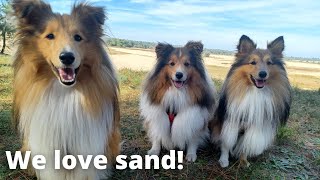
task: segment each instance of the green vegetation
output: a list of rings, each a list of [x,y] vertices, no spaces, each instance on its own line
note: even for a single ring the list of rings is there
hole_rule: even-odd
[[[158,44],[154,42],[138,41],[124,39],[112,38],[107,38],[106,36],[105,41],[107,44],[108,45],[113,47],[132,48],[152,49]],[[211,55],[209,54],[222,55],[234,55],[235,52],[233,51],[224,50],[216,49],[207,49],[205,48],[203,52],[203,56],[205,57],[209,57]],[[285,57],[284,60],[287,61],[295,61],[313,63],[320,63],[320,58],[309,58],[297,57],[293,57],[289,56],[291,57]]]
[[[289,56],[291,57],[285,57],[284,60],[287,61],[296,61],[300,62],[315,63],[320,63],[320,58],[311,58],[297,57],[293,57]]]
[[[156,45],[156,43],[141,41],[128,40],[124,39],[112,38],[106,38],[105,43],[106,41],[107,45],[116,47],[131,48],[135,48],[150,49],[154,48]]]
[[[319,179],[320,177],[320,115],[319,109],[320,105],[320,91],[307,91],[295,88],[291,113],[288,125],[278,131],[278,140],[272,148],[259,157],[249,159],[251,166],[245,169],[238,167],[238,163],[235,159],[231,159],[231,166],[225,169],[221,169],[218,164],[219,152],[214,145],[210,145],[198,151],[198,160],[194,163],[190,163],[184,162],[184,170],[132,170],[128,169],[115,171],[112,179],[200,179]],[[146,133],[143,129],[138,107],[142,80],[145,76],[146,72],[124,69],[119,72],[119,77],[121,93],[120,97],[121,119],[121,129],[123,142],[123,150],[121,154],[130,155],[136,154],[145,155],[147,151],[151,146],[146,137]],[[0,179],[32,179],[19,170],[9,170],[6,161],[4,150],[17,151],[20,146],[18,136],[11,128],[10,121],[12,97],[12,72],[9,61],[9,56],[0,56]],[[221,86],[221,81],[215,80],[218,90]],[[166,151],[162,151],[162,155],[169,153]],[[209,71],[214,67],[210,67]]]
[[[127,48],[134,48],[151,49],[153,48],[158,44],[153,42],[140,41],[128,40],[124,39],[112,38],[105,38],[105,41],[109,46]],[[204,49],[204,55],[205,57],[209,57],[210,54],[227,55],[233,55],[234,53],[235,52],[225,50],[213,49]]]
[[[232,55],[232,56],[235,54],[233,53],[235,52],[226,50],[214,49],[204,49],[203,53],[206,55],[207,54],[223,55]],[[210,56],[206,56],[204,57],[208,57]]]
[[[1,1],[0,8],[0,29],[2,41],[2,47],[0,53],[3,54],[5,53],[5,49],[7,46],[7,42],[9,38],[11,38],[15,31],[15,29],[11,16],[11,7],[9,3],[9,0],[3,0],[5,1]]]

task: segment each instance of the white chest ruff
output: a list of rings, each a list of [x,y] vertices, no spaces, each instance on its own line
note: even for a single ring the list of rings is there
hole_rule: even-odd
[[[228,104],[227,118],[230,123],[237,123],[235,124],[241,123],[240,126],[262,126],[264,122],[269,122],[271,123],[274,117],[275,108],[274,105],[273,96],[271,90],[267,88],[262,89],[258,89],[254,87],[250,89],[242,100],[234,100]]]
[[[42,95],[39,101],[36,105],[30,107],[26,106],[21,109],[20,123],[19,126],[22,133],[27,134],[29,146],[32,154],[41,154],[45,156],[49,165],[53,154],[54,150],[61,150],[61,156],[68,154],[75,155],[92,155],[105,154],[108,134],[113,124],[113,108],[111,104],[106,102],[101,116],[93,117],[83,109],[80,100],[81,94],[73,89],[71,88],[62,87],[56,80]],[[29,132],[23,132],[29,130]]]
[[[179,147],[180,149],[184,149],[185,145],[191,140],[195,138],[205,139],[208,134],[207,128],[204,128],[208,121],[209,115],[208,110],[197,105],[191,104],[191,100],[189,95],[186,89],[177,89],[173,87],[170,87],[165,94],[162,101],[161,105],[155,105],[150,102],[146,93],[141,96],[140,109],[141,107],[141,114],[144,118],[148,125],[148,135],[151,141],[161,141],[163,146],[167,148],[167,149],[171,149],[175,147]],[[177,113],[171,126],[167,112],[168,111]]]
[[[271,145],[275,136],[278,119],[279,116],[276,114],[272,91],[268,88],[260,89],[254,87],[250,89],[242,100],[234,100],[227,105],[227,110],[226,119],[224,123],[221,135],[222,141],[227,144],[233,144],[237,141],[236,146],[234,148],[233,153],[238,156],[243,153],[249,156],[253,156],[261,154],[263,151]],[[244,134],[237,140],[239,130],[244,130]]]
[[[180,89],[180,90],[174,87],[169,87],[163,98],[162,103],[163,108],[166,109],[171,110],[171,112],[175,111],[177,113],[182,110],[191,105],[191,101],[186,88]]]

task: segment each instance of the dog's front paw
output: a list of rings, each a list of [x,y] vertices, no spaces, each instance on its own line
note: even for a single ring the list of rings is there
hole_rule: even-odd
[[[160,150],[155,149],[151,149],[148,151],[148,155],[159,155],[160,154]]]
[[[189,162],[195,162],[196,158],[197,160],[197,155],[195,154],[187,154],[186,156],[186,160]]]
[[[220,166],[223,168],[228,167],[229,166],[229,162],[228,159],[224,158],[220,158],[219,161]]]
[[[240,159],[240,161],[239,166],[244,168],[248,168],[250,165],[250,163],[246,160],[248,159]]]

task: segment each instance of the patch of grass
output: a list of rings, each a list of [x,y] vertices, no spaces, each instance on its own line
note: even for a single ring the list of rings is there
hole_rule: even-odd
[[[280,146],[279,147],[275,147],[273,151],[273,154],[271,154],[269,160],[273,169],[276,169],[285,173],[290,177],[296,179],[308,179],[309,177],[313,177],[315,172],[310,166],[310,161],[301,153],[299,154],[293,150],[289,148],[284,148]]]
[[[316,87],[320,88],[320,77],[311,76],[307,74],[300,75],[294,74],[289,74],[289,79],[292,85],[296,87],[307,89],[316,89]]]
[[[128,53],[116,50],[116,49],[108,47],[107,50],[108,51],[110,55],[126,55],[131,53]]]
[[[278,130],[277,135],[277,140],[280,141],[285,141],[292,137],[295,133],[293,129],[286,126],[285,126],[283,127],[282,127]]]
[[[219,151],[215,146],[210,144],[206,147],[198,150],[198,160],[194,163],[190,163],[184,162],[184,170],[132,170],[128,169],[115,171],[112,179],[201,179],[319,179],[320,163],[320,116],[319,112],[320,102],[320,90],[309,91],[293,88],[293,102],[290,117],[287,126],[280,129],[277,136],[278,140],[275,145],[263,154],[255,158],[249,158],[251,166],[245,169],[239,168],[237,159],[231,158],[230,167],[225,169],[220,168],[218,163]],[[119,71],[120,93],[121,126],[122,140],[124,141],[122,154],[130,156],[136,154],[144,156],[151,146],[142,127],[142,120],[139,114],[139,99],[142,80],[146,77],[146,72],[140,71],[133,71],[129,69],[123,69]],[[12,90],[12,72],[8,57],[4,57],[0,56],[0,179],[32,179],[19,170],[9,170],[4,151],[6,150],[15,151],[20,148],[20,144],[18,136],[12,129],[10,121],[11,116]],[[219,67],[209,66],[208,71],[213,75],[216,86],[218,90],[221,88],[222,80],[225,76],[228,69],[222,69]],[[167,154],[167,151],[162,151],[161,155]]]
[[[118,77],[121,88],[121,90],[126,89],[140,89],[141,85],[142,85],[142,81],[141,80],[146,76],[146,72],[142,71],[133,71],[129,69],[121,69],[119,72],[119,73]]]
[[[209,74],[214,78],[216,79],[223,80],[225,79],[227,74],[229,70],[229,68],[228,68],[217,66],[209,65],[211,66],[206,66],[207,69]]]

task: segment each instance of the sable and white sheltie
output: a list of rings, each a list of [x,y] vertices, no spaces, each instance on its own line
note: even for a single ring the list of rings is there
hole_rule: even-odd
[[[103,8],[95,7],[82,3],[74,6],[71,15],[61,15],[52,12],[50,5],[38,0],[13,0],[12,8],[18,21],[17,36],[18,47],[14,60],[14,119],[23,139],[22,151],[30,150],[32,155],[40,154],[46,157],[46,170],[36,170],[36,174],[39,179],[96,179],[103,178],[109,174],[104,170],[98,170],[94,168],[92,162],[88,170],[83,170],[78,166],[73,170],[62,169],[58,170],[53,170],[54,160],[54,150],[60,150],[61,156],[70,155],[84,155],[85,160],[87,155],[107,155],[109,168],[119,152],[119,144],[120,140],[119,125],[118,86],[114,70],[106,53],[101,38],[103,34],[103,26],[105,19],[105,14]]]
[[[156,47],[157,62],[154,69],[150,72],[146,80],[141,97],[140,106],[141,114],[144,119],[144,126],[152,143],[152,147],[147,154],[159,154],[162,146],[168,150],[178,148],[182,150],[187,149],[186,160],[194,162],[197,157],[196,152],[199,145],[203,143],[209,134],[207,125],[211,114],[213,114],[215,101],[214,96],[215,89],[212,80],[208,75],[204,67],[201,55],[203,50],[203,44],[200,42],[194,42],[190,41],[183,48],[175,48],[169,44],[159,43]]]
[[[267,45],[267,49],[257,49],[253,41],[248,37],[243,35],[240,39],[237,49],[236,58],[228,74],[223,86],[218,106],[212,126],[214,139],[219,139],[221,143],[221,154],[219,162],[222,167],[227,167],[229,164],[229,151],[233,155],[240,158],[241,165],[250,166],[246,157],[256,156],[260,154],[271,145],[275,137],[277,129],[281,124],[285,124],[289,115],[291,100],[291,88],[284,65],[282,60],[284,47],[284,41],[282,35]]]

